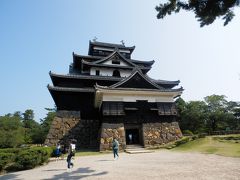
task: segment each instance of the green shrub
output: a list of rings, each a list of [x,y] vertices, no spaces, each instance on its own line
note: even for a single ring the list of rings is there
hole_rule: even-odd
[[[0,171],[6,170],[7,171],[12,171],[21,170],[30,169],[43,164],[48,161],[48,160],[52,153],[53,149],[49,147],[36,147],[28,148],[30,147],[26,148],[14,148],[0,149]]]
[[[194,135],[190,137],[192,138],[190,139],[195,140],[199,138],[199,135]]]
[[[53,152],[53,149],[50,147],[35,147],[31,149],[35,151],[39,154],[40,158],[40,163],[42,164],[48,161],[48,160],[51,156]]]
[[[205,138],[207,135],[207,133],[201,133],[197,136],[200,138]]]
[[[185,135],[192,136],[193,134],[193,132],[189,130],[183,130],[183,134]]]
[[[15,154],[13,153],[2,153],[1,151],[0,156],[0,173],[3,169],[7,168],[5,167],[7,166],[11,163],[13,163],[15,158]]]
[[[175,144],[177,146],[182,145],[180,144],[184,144],[190,141],[192,139],[189,137],[185,137],[181,138],[181,139],[176,141]]]
[[[31,169],[48,161],[49,157],[51,156],[52,150],[51,148],[43,147],[35,147],[33,148],[32,148],[21,151],[17,154],[16,161],[16,168],[21,170],[22,169]]]
[[[0,153],[12,153],[16,154],[25,149],[28,149],[26,148],[3,148],[5,149],[0,149]]]
[[[38,154],[34,151],[30,150],[24,150],[20,152],[17,156],[16,160],[16,164],[19,169],[30,169],[34,167],[38,164],[40,163]]]

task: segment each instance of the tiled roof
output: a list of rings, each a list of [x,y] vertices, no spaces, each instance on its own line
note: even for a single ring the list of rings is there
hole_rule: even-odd
[[[107,47],[115,47],[113,48],[117,47],[115,48],[129,49],[135,49],[135,46],[129,47],[124,46],[126,45],[121,44],[107,43],[105,42],[91,41],[90,40],[89,45],[95,45]]]
[[[55,77],[67,78],[74,79],[86,79],[101,80],[119,81],[123,79],[124,78],[119,77],[109,76],[103,76],[87,75],[69,74],[65,75],[61,74],[57,74],[53,73],[50,71],[49,73],[52,78],[52,76]]]
[[[90,62],[88,62],[84,60],[82,60],[82,63],[86,65],[97,67],[106,67],[113,68],[128,69],[132,69],[136,67],[129,66],[125,66],[110,64],[98,64]]]
[[[103,59],[103,62],[106,57],[98,56],[84,55],[80,55],[73,52],[73,57],[78,57],[84,59],[92,59],[94,61],[102,61]],[[133,63],[140,64],[150,65],[154,64],[155,61],[154,60],[150,61],[144,61],[140,60],[128,59],[123,56],[124,58],[128,60],[128,61]]]
[[[160,84],[175,84],[177,85],[181,82],[179,80],[175,81],[159,80],[156,80],[152,79],[155,83]]]
[[[154,64],[155,61],[154,60],[150,61],[144,61],[131,59],[130,58],[131,62],[139,64],[146,64],[150,65]]]
[[[128,59],[123,56],[118,50],[115,50],[114,52],[107,56],[101,59],[91,63],[95,64],[99,64],[104,62],[108,60],[113,56],[116,55],[120,56],[121,59],[127,63],[134,67],[137,65],[135,64]]]
[[[101,86],[97,84],[95,85],[96,89],[97,89],[116,90],[116,91],[120,90],[135,91],[146,91],[161,92],[182,92],[184,89],[182,87],[177,89],[146,89],[140,88],[142,89],[138,88],[113,88],[106,86]]]
[[[97,60],[103,58],[101,56],[97,56],[85,55],[80,55],[73,52],[73,56],[76,57],[84,58],[89,59],[93,59]]]
[[[58,87],[49,85],[46,87],[50,90],[58,91],[62,91],[77,92],[95,92],[95,89],[93,88],[74,88],[62,87]]]

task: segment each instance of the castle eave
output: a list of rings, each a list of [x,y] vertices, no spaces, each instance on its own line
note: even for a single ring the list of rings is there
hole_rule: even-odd
[[[65,78],[74,79],[86,79],[101,80],[117,81],[119,81],[123,79],[122,77],[107,76],[103,76],[89,75],[73,74],[68,74],[64,75],[62,74],[58,74],[50,72],[50,76],[53,77]]]
[[[58,87],[49,85],[47,86],[50,92],[51,91],[57,91],[72,92],[90,92],[94,93],[95,91],[95,89],[93,88],[76,88],[62,87]]]

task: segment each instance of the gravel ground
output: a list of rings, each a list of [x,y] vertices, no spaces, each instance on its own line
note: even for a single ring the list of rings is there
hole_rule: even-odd
[[[55,161],[51,162],[46,165],[30,170],[11,173],[1,176],[0,177],[1,180],[9,179],[14,180],[26,179],[26,180],[49,179],[61,180],[70,179],[82,179],[93,180],[102,179],[106,180],[110,179],[123,180],[166,180],[195,180],[193,179],[202,180],[240,180],[240,158],[233,158],[207,154],[173,152],[165,150],[161,151],[157,151],[153,153],[137,154],[132,154],[120,153],[120,158],[114,162],[112,154],[107,154],[96,156],[75,157],[74,166],[71,171],[67,171],[65,160]]]

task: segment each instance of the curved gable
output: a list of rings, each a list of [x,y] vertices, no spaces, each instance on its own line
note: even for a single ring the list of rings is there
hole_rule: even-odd
[[[136,65],[128,60],[117,51],[114,51],[113,53],[108,56],[97,61],[93,62],[93,64],[112,64],[112,61],[119,61],[120,63],[119,65],[129,66],[131,67],[135,67]]]
[[[153,82],[139,71],[140,70],[136,70],[133,74],[121,81],[109,87],[112,88],[135,88],[152,89],[163,89],[165,88],[161,87],[155,83]]]

